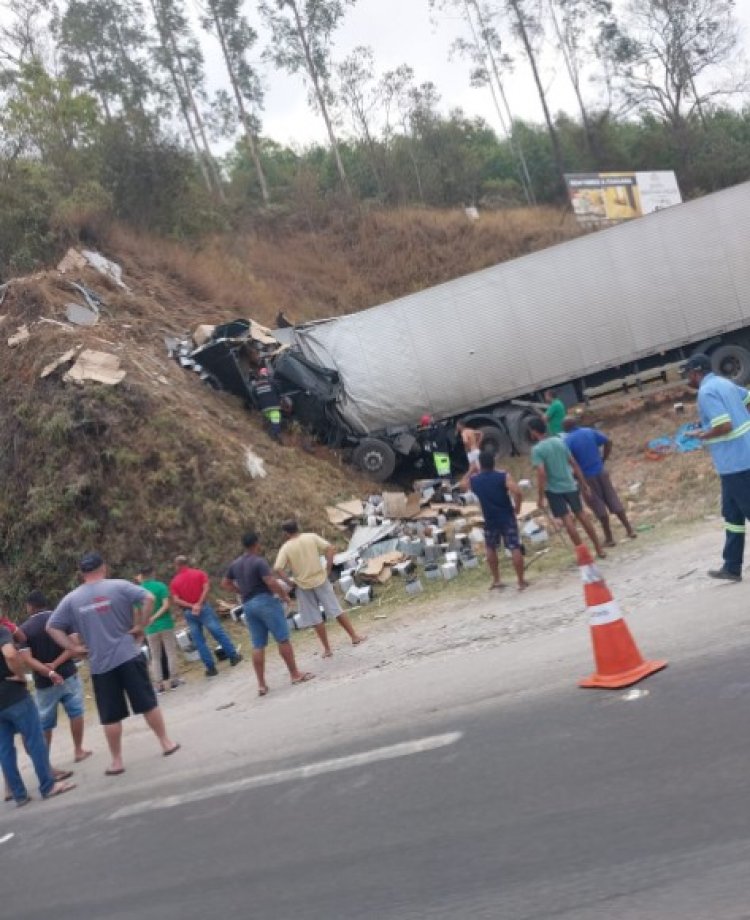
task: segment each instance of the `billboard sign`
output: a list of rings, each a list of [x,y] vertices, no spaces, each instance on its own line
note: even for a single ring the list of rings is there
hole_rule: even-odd
[[[670,171],[648,172],[592,173],[567,174],[565,178],[572,207],[579,222],[587,224],[606,224],[619,222],[641,216],[681,203],[682,199],[674,172]]]

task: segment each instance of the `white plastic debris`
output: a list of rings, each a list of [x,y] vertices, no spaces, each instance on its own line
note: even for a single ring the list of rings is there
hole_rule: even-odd
[[[258,478],[264,478],[268,475],[265,466],[265,461],[254,452],[251,447],[245,447],[245,462],[246,468],[253,479]]]
[[[108,278],[116,285],[124,290],[129,291],[128,287],[124,283],[122,279],[122,270],[120,266],[99,253],[89,250],[83,250],[81,254],[90,266],[104,276]]]

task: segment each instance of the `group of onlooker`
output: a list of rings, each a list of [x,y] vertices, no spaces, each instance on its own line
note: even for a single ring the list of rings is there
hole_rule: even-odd
[[[142,714],[167,757],[181,748],[169,738],[156,695],[180,686],[174,613],[182,616],[209,679],[218,675],[216,656],[207,645],[205,632],[209,633],[233,668],[243,658],[209,601],[210,577],[180,554],[174,561],[175,572],[168,585],[156,578],[153,565],[145,565],[137,572],[136,583],[109,577],[105,560],[99,552],[88,552],[78,562],[81,585],[66,595],[54,609],[37,589],[27,597],[27,617],[20,626],[7,619],[0,624],[0,762],[6,785],[6,798],[24,806],[31,800],[18,768],[15,735],[20,734],[36,772],[43,799],[70,791],[72,772],[51,767],[50,746],[60,704],[69,718],[76,763],[92,755],[83,746],[84,698],[77,662],[87,659],[96,705],[110,754],[107,777],[125,773],[122,755],[122,723],[131,713]],[[323,647],[323,658],[332,656],[325,618],[337,620],[355,646],[364,640],[340,605],[329,580],[334,548],[318,534],[301,532],[296,520],[283,523],[284,542],[272,568],[263,555],[259,536],[249,531],[242,539],[244,552],[229,565],[221,585],[239,595],[252,646],[252,659],[260,697],[270,692],[265,675],[265,653],[269,635],[274,637],[293,684],[308,682],[314,675],[298,668],[291,642],[286,608],[292,589],[296,592],[299,625],[313,627]],[[34,675],[35,697],[27,690],[27,670]],[[148,645],[151,673],[142,647]],[[168,678],[164,671],[162,655],[166,660]]]

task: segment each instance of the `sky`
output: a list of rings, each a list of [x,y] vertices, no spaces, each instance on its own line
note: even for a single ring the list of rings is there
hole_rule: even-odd
[[[441,106],[444,112],[459,106],[469,115],[481,116],[500,133],[502,129],[488,88],[472,88],[469,81],[470,65],[466,60],[449,56],[451,43],[465,28],[460,16],[430,13],[428,0],[359,0],[348,12],[336,36],[334,55],[339,61],[361,44],[373,47],[378,74],[407,62],[413,67],[418,82],[434,81],[442,98]],[[301,76],[293,77],[267,70],[265,112],[263,116],[263,134],[283,143],[299,145],[326,139],[320,116],[310,109]],[[542,121],[542,112],[528,66],[517,52],[514,71],[506,80],[506,93],[515,116],[538,122]],[[562,61],[552,45],[545,47],[543,77],[552,111],[577,111]],[[219,50],[206,43],[207,70],[212,82],[223,79]],[[750,0],[736,0],[736,15],[744,29],[746,46],[750,58]],[[586,85],[585,96],[590,101],[596,101],[598,90],[595,83]],[[251,2],[245,6],[252,24],[258,29],[259,23],[253,20]]]

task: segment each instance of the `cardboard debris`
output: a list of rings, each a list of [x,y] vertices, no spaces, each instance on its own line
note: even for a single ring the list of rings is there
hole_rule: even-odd
[[[420,512],[421,503],[420,496],[416,493],[412,493],[408,495],[402,492],[384,492],[382,496],[383,500],[383,507],[385,516],[389,518],[408,519],[416,517]]]
[[[336,526],[345,525],[353,519],[352,515],[335,507],[329,506],[325,508],[329,523],[330,523]]]
[[[250,320],[250,329],[249,331],[250,337],[261,344],[268,345],[277,345],[281,343],[272,335],[270,330],[251,319]]]
[[[78,348],[73,348],[49,363],[44,367],[40,374],[40,378],[44,379],[54,372],[58,368],[71,361],[75,358]]]
[[[349,514],[350,518],[359,518],[363,513],[364,505],[362,501],[355,498],[348,500],[348,501],[337,503],[335,507],[341,511]]]
[[[363,569],[357,573],[365,578],[378,578],[382,573],[384,569],[403,561],[407,558],[402,552],[394,551],[389,553],[375,557],[369,560]]]
[[[253,479],[258,478],[264,478],[268,475],[265,469],[265,461],[254,452],[251,447],[246,447],[245,452],[245,462],[246,468]]]
[[[57,267],[57,271],[63,274],[70,272],[80,271],[84,269],[88,263],[82,254],[73,248],[70,248]]]
[[[10,348],[16,347],[26,341],[30,338],[30,333],[28,327],[24,324],[18,328],[17,332],[8,338],[7,343]]]
[[[399,525],[390,521],[385,521],[381,525],[372,527],[366,526],[357,526],[346,550],[334,556],[334,564],[340,565],[356,558],[362,550],[371,545],[378,542],[391,535]]]
[[[65,375],[63,379],[67,382],[83,383],[85,381],[93,381],[109,385],[118,385],[126,375],[126,371],[120,368],[120,358],[115,355],[85,348],[79,355],[77,360],[73,366]]]
[[[202,324],[196,327],[192,334],[192,340],[196,347],[200,347],[210,340],[216,327],[214,325]]]

